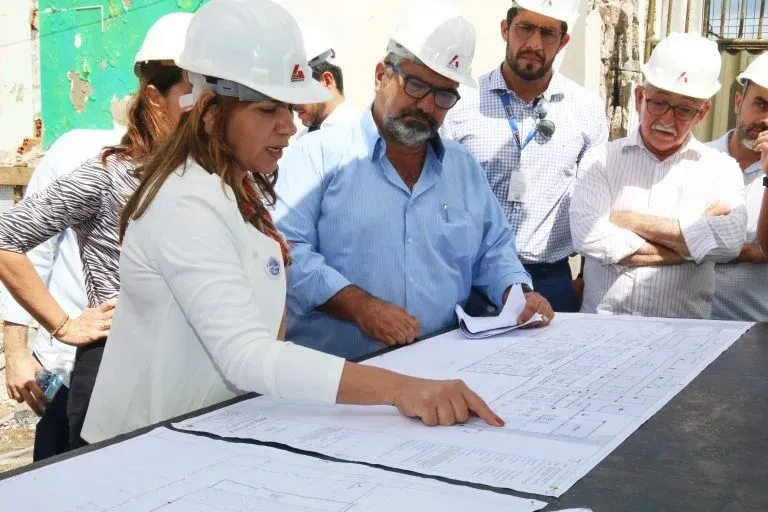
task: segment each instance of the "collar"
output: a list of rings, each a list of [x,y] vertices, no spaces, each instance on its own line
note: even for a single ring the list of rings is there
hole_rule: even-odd
[[[642,149],[658,160],[658,159],[645,145],[640,133],[639,127],[637,127],[626,137],[620,141],[622,151],[628,148],[634,147]],[[669,156],[682,155],[691,151],[696,156],[702,156],[702,145],[691,132],[681,147],[674,153]]]
[[[382,158],[386,151],[386,143],[379,131],[373,118],[372,111],[373,106],[371,104],[370,108],[366,108],[361,119],[361,126],[363,138],[367,146],[369,159],[373,162],[377,161]],[[445,152],[445,148],[439,134],[428,140],[429,147],[433,150],[441,169]]]
[[[560,73],[554,72],[549,84],[541,96],[551,102],[554,100],[561,100],[565,93],[565,79]],[[498,68],[493,69],[489,75],[489,89],[493,91],[505,91],[509,93],[517,99],[519,99],[514,90],[510,89],[507,85],[501,70],[501,66],[496,67]]]

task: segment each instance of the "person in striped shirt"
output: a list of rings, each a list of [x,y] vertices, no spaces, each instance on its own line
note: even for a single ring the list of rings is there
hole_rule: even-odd
[[[585,288],[582,312],[669,317],[709,318],[715,286],[715,262],[728,262],[739,255],[745,237],[746,213],[743,182],[738,164],[730,157],[696,140],[690,131],[705,117],[711,106],[710,98],[719,90],[720,56],[715,43],[695,34],[672,33],[655,48],[649,61],[642,68],[646,81],[634,91],[641,126],[626,137],[589,150],[582,161],[571,207],[571,228],[575,247],[585,258]]]
[[[80,435],[107,337],[120,286],[118,267],[121,248],[118,233],[118,214],[139,183],[134,171],[152,154],[177,123],[181,115],[179,97],[191,91],[191,86],[173,60],[181,49],[191,13],[171,13],[158,19],[149,31],[135,60],[134,71],[139,80],[139,88],[129,111],[127,131],[118,145],[108,147],[73,171],[53,181],[44,189],[28,197],[0,216],[0,278],[16,301],[30,313],[51,338],[78,348],[71,376],[67,406],[69,425],[69,448],[74,449],[86,444]],[[40,244],[70,228],[77,234],[89,307],[80,314],[72,317],[52,295],[32,265],[27,253]]]

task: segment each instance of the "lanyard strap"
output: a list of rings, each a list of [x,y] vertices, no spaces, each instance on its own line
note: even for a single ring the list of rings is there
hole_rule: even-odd
[[[521,151],[535,137],[536,131],[535,127],[529,132],[524,141],[521,141],[521,137],[516,119],[513,113],[510,96],[507,91],[502,91],[500,94],[500,98],[505,110],[511,130],[515,139],[520,147]]]

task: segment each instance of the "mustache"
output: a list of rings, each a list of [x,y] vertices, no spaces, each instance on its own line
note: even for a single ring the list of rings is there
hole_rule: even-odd
[[[516,56],[516,60],[522,57],[527,56],[531,56],[536,58],[542,62],[547,62],[544,53],[542,52],[532,50],[520,51]]]
[[[759,133],[758,134],[767,130],[768,130],[768,124],[761,122],[757,123],[754,123],[747,126],[743,131],[745,135],[750,132],[756,131]]]
[[[669,126],[661,125],[663,124],[657,122],[652,125],[651,129],[657,131],[658,131],[676,136],[677,135],[677,131],[673,126]]]
[[[437,122],[435,118],[429,114],[419,109],[411,108],[413,109],[406,109],[401,112],[397,119],[401,120],[407,116],[413,117],[427,124],[429,128],[433,130],[437,128]]]

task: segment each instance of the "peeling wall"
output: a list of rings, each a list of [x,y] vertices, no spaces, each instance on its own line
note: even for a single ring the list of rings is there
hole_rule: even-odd
[[[36,2],[28,0],[0,0],[0,77],[0,143],[0,165],[14,165],[20,158],[18,152],[21,146],[25,151],[35,144],[24,145],[24,141],[33,141],[35,134],[35,120],[40,110],[40,96],[35,47],[32,10]]]
[[[39,0],[42,113],[44,122],[43,145],[46,149],[60,135],[74,128],[112,128],[115,106],[136,90],[137,81],[132,71],[134,57],[147,30],[155,20],[164,14],[175,11],[195,11],[204,0]]]

